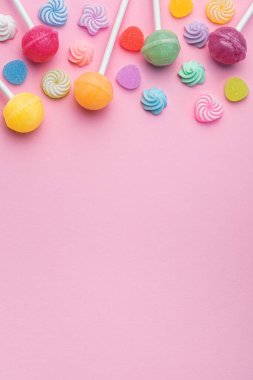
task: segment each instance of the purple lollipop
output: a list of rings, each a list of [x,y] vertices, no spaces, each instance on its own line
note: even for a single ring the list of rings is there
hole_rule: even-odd
[[[246,58],[247,50],[247,44],[246,40],[241,32],[253,14],[253,1],[250,6],[239,23],[236,28],[230,27],[221,27],[217,29],[209,35],[209,51],[213,59],[218,62],[227,65],[238,63]]]

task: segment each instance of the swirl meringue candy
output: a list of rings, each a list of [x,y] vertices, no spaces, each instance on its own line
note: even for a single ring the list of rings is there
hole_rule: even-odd
[[[45,94],[49,97],[53,99],[60,99],[66,96],[70,91],[71,87],[71,83],[69,75],[64,71],[62,70],[51,70],[46,73],[42,79],[41,86]]]
[[[17,31],[17,28],[15,20],[10,16],[8,15],[0,14],[0,42],[3,42],[8,40],[13,39]]]
[[[209,0],[206,6],[206,12],[208,19],[212,22],[216,24],[220,24],[220,25],[228,23],[233,17],[235,13],[234,1],[232,0]]]
[[[176,18],[181,18],[185,17],[191,13],[194,7],[192,0],[171,0],[169,6],[170,14]]]
[[[162,90],[155,87],[151,88],[143,91],[141,102],[143,109],[153,114],[153,115],[157,115],[161,114],[163,110],[167,107],[167,97],[166,93]]]
[[[184,26],[184,37],[187,43],[201,49],[202,48],[207,44],[209,37],[209,29],[207,25],[205,23],[197,21],[194,21]]]
[[[80,67],[84,67],[82,66],[88,65],[92,62],[94,54],[94,50],[92,46],[87,42],[84,40],[78,40],[70,46],[68,54],[68,60],[72,63]]]
[[[190,61],[183,64],[182,67],[178,73],[178,75],[180,78],[182,83],[186,84],[187,86],[192,87],[199,84],[203,84],[205,80],[205,67],[196,61]]]

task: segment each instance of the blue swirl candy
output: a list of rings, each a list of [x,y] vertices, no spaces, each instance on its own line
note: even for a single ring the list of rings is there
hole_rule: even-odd
[[[49,0],[48,3],[41,7],[39,11],[39,17],[42,22],[50,26],[62,26],[66,24],[68,15],[68,11],[66,6],[64,2],[64,0]]]
[[[154,115],[159,115],[167,106],[167,96],[164,91],[155,87],[152,88],[147,90],[143,91],[141,102],[144,110],[151,112]]]

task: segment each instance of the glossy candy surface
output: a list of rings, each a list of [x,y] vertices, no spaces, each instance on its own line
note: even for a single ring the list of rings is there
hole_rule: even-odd
[[[88,110],[100,110],[104,108],[112,101],[113,97],[113,88],[111,82],[103,75],[99,73],[95,72],[90,72],[82,75],[75,81],[74,86],[74,93],[76,101],[84,108]]]
[[[155,66],[164,66],[172,64],[176,59],[180,51],[180,44],[176,34],[169,30],[158,30],[153,33],[148,37],[146,39],[144,45],[142,49],[142,53],[145,59],[150,63]]]
[[[242,33],[231,27],[221,27],[212,32],[209,36],[209,50],[212,58],[216,61],[223,64],[228,65],[238,63],[246,58],[247,50],[247,43]]]
[[[22,46],[23,54],[30,60],[36,63],[41,63],[48,62],[57,52],[59,48],[59,44],[58,33],[50,27],[44,25],[40,25],[34,27],[27,32],[24,36],[22,40]]]
[[[4,108],[3,113],[6,124],[8,128],[14,131],[21,133],[26,133],[31,132],[38,128],[42,122],[44,118],[44,111],[42,103],[39,97],[30,93],[20,93],[11,99]]]

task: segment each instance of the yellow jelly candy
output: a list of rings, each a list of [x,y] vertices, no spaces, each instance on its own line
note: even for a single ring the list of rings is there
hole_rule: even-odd
[[[194,5],[192,1],[193,0],[171,0],[170,3],[169,8],[171,15],[177,18],[182,18],[188,15],[192,12]]]
[[[232,77],[227,80],[225,86],[225,95],[228,100],[232,102],[238,102],[244,99],[248,96],[249,92],[249,89],[245,81],[237,77]]]
[[[95,72],[89,72],[82,75],[75,81],[74,86],[74,95],[77,102],[84,108],[88,110],[100,110],[104,108],[112,101],[113,95],[113,90],[112,85],[108,79],[103,75],[99,73]]]
[[[9,100],[7,104],[4,108],[3,113],[6,124],[8,128],[14,131],[21,133],[26,133],[31,132],[38,128],[42,122],[44,118],[44,111],[42,103],[39,97],[34,95],[30,93],[20,93]]]

